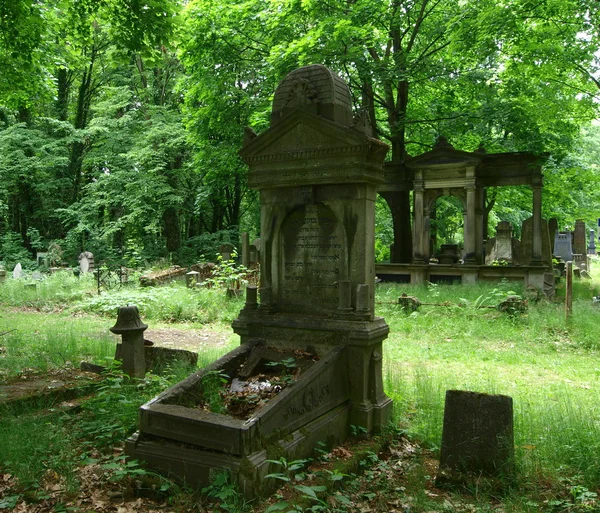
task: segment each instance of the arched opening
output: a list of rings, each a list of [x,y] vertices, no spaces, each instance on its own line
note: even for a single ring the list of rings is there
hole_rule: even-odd
[[[430,242],[431,254],[438,260],[448,254],[460,256],[464,247],[464,206],[461,200],[457,197],[452,195],[440,196],[432,203],[430,210]],[[448,262],[440,261],[440,263],[456,263],[454,262]]]

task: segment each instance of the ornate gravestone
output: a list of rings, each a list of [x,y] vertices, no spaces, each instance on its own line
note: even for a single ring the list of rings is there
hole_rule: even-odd
[[[232,326],[241,339],[241,347],[141,407],[139,432],[126,443],[128,452],[158,470],[178,475],[191,484],[207,482],[211,469],[227,468],[249,496],[270,483],[262,479],[271,470],[269,460],[282,456],[290,460],[308,457],[318,442],[339,443],[349,434],[351,424],[363,427],[370,433],[381,429],[391,418],[392,402],[384,393],[382,382],[382,343],[389,329],[383,318],[374,317],[374,209],[377,185],[383,181],[383,162],[388,146],[365,134],[364,122],[353,126],[350,91],[345,83],[325,67],[317,65],[296,70],[283,80],[275,94],[270,129],[258,136],[249,131],[240,154],[249,166],[249,184],[261,192],[260,305],[255,287],[248,287],[245,307]],[[301,371],[292,384],[247,415],[218,414],[189,406],[202,392],[204,383],[214,372],[228,375],[230,393],[244,389],[254,372],[288,364],[290,356]],[[301,355],[310,355],[310,366],[302,363]]]

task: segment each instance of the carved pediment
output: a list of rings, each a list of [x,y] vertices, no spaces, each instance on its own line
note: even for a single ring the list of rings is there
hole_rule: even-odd
[[[256,160],[263,160],[269,157],[276,158],[296,154],[305,158],[316,157],[323,155],[331,156],[337,153],[343,154],[359,147],[364,147],[375,143],[383,148],[388,148],[384,144],[371,138],[356,130],[338,124],[309,113],[298,111],[290,114],[287,118],[254,139],[250,140],[240,153],[243,159],[249,164]]]

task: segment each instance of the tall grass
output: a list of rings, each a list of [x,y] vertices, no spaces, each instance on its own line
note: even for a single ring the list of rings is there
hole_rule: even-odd
[[[27,370],[46,371],[53,368],[68,366],[78,366],[82,359],[100,364],[105,364],[107,359],[114,357],[115,341],[102,323],[94,319],[80,318],[62,314],[57,315],[4,311],[0,319],[0,332],[5,332],[0,338],[0,377],[17,375]]]
[[[511,316],[492,309],[476,309],[473,301],[485,293],[485,285],[420,287],[388,286],[379,288],[379,313],[384,315],[392,331],[384,345],[386,390],[395,400],[396,419],[411,433],[435,450],[440,447],[445,393],[450,388],[513,396],[515,411],[515,437],[517,464],[523,478],[534,482],[540,475],[557,479],[567,477],[590,487],[600,487],[600,391],[596,386],[600,372],[598,361],[600,350],[596,326],[600,310],[591,300],[594,282],[579,282],[576,288],[572,318],[566,320],[563,303],[546,301],[531,305],[528,314]],[[419,311],[408,315],[388,303],[403,291],[416,296],[426,303],[458,302],[463,297],[465,306],[422,306]]]

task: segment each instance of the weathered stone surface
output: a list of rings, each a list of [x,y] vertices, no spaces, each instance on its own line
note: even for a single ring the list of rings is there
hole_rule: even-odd
[[[486,266],[496,262],[512,263],[519,262],[520,248],[520,241],[512,236],[512,226],[509,222],[501,221],[496,228],[496,237],[489,240],[486,246]]]
[[[521,246],[521,250],[520,265],[529,265],[532,263],[533,241],[533,218],[531,217],[524,221],[522,225]],[[541,219],[541,226],[542,236],[541,240],[542,244],[542,264],[548,268],[552,268],[552,256],[550,244],[548,225],[547,221],[545,219]]]
[[[274,449],[288,459],[309,457],[317,441],[339,442],[347,436],[350,424],[362,426],[370,433],[379,430],[391,419],[392,403],[383,391],[382,368],[382,342],[390,331],[384,320],[374,316],[374,225],[376,186],[383,181],[383,162],[388,146],[368,136],[360,118],[354,129],[350,93],[344,81],[322,66],[307,66],[289,74],[275,93],[270,129],[259,135],[248,134],[240,154],[249,167],[249,184],[260,191],[261,221],[259,306],[254,287],[247,288],[246,305],[232,325],[243,345],[140,408],[140,443],[127,445],[133,454],[162,468],[167,466],[194,483],[205,479],[209,468],[230,467],[239,483],[245,484],[249,495],[261,489],[268,465],[266,453]],[[295,377],[293,382],[244,419],[190,407],[189,400],[201,393],[204,377],[216,372],[245,382],[257,369],[270,363],[282,366],[282,353],[309,352],[319,360]],[[163,448],[178,443],[190,444],[185,466]],[[196,460],[211,450],[213,455],[205,461]]]
[[[558,232],[555,234],[554,251],[554,255],[561,258],[564,262],[573,261],[572,236],[571,232]]]
[[[593,229],[589,231],[589,242],[587,250],[587,253],[591,255],[595,255],[596,253],[596,248],[595,233]]]
[[[573,253],[577,254],[586,255],[587,253],[586,230],[585,222],[582,220],[576,220],[573,235]]]
[[[549,236],[550,238],[552,254],[555,254],[554,251],[555,236],[557,231],[558,231],[558,222],[557,218],[550,218],[548,221]]]
[[[513,398],[500,395],[491,395],[466,391],[449,390],[446,394],[440,461],[440,467],[460,472],[473,472],[496,476],[511,476],[514,470]]]

